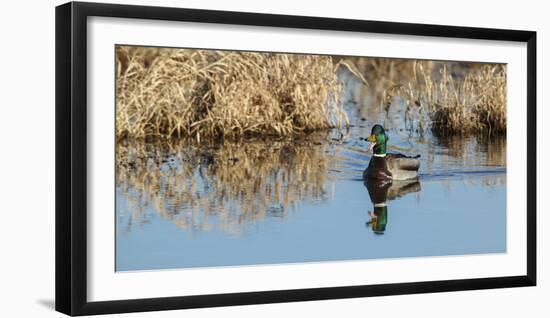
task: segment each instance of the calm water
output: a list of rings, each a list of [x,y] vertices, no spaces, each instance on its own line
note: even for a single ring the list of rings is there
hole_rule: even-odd
[[[506,138],[486,138],[480,137],[441,139],[422,131],[421,125],[412,118],[407,123],[408,130],[403,129],[403,112],[391,109],[386,112],[373,101],[365,88],[342,75],[348,84],[345,92],[346,106],[352,125],[350,129],[312,135],[300,140],[251,140],[241,143],[228,143],[197,147],[185,142],[178,144],[118,145],[116,197],[116,271],[304,262],[495,253],[506,252]],[[385,184],[364,184],[360,178],[370,159],[365,140],[373,123],[382,123],[388,130],[390,151],[422,155],[419,182]]]

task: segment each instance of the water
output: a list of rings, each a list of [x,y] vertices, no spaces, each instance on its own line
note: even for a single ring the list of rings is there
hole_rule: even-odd
[[[184,141],[178,144],[122,144],[118,146],[116,197],[116,271],[306,262],[497,253],[506,252],[506,143],[504,137],[438,138],[421,129],[422,122],[409,119],[407,130],[403,126],[403,110],[378,108],[365,88],[342,74],[347,83],[345,94],[346,108],[351,120],[352,128],[315,134],[299,140],[250,140],[240,143],[213,144],[199,147]],[[402,182],[391,184],[364,184],[360,176],[370,160],[366,139],[374,123],[382,123],[388,130],[390,151],[422,155],[419,182]]]

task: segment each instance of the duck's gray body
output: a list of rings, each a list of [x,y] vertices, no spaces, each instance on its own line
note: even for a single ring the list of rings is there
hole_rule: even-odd
[[[407,180],[416,179],[418,176],[418,171],[420,164],[419,156],[409,157],[402,154],[387,154],[383,157],[377,156],[373,156],[370,161],[368,166],[363,173],[363,179],[384,180]]]

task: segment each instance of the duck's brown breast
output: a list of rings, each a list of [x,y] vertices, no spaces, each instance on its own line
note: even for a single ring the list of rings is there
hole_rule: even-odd
[[[386,157],[381,157],[373,156],[371,159],[367,168],[363,173],[363,179],[385,180],[392,179],[392,174],[388,168],[388,163],[387,165]]]

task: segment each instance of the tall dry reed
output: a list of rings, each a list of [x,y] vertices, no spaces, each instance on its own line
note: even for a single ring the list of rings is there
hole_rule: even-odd
[[[235,137],[261,135],[288,136],[297,135],[317,130],[348,125],[348,119],[339,101],[341,88],[336,75],[337,64],[328,56],[186,49],[132,47],[128,46],[116,46],[116,123],[116,134],[117,138],[178,137],[192,137],[198,140],[212,138]]]
[[[492,135],[506,134],[506,88],[506,66],[501,64],[492,64],[422,61],[413,60],[394,62],[384,59],[375,64],[379,73],[381,68],[389,77],[379,81],[383,85],[379,89],[380,102],[386,110],[402,102],[405,107],[406,120],[411,113],[416,113],[420,128],[430,127],[433,133],[439,135],[460,135],[480,133]],[[402,99],[396,101],[396,96]]]
[[[466,75],[464,79],[458,82],[448,73],[446,67],[441,70],[442,76],[440,82],[433,82],[429,75],[422,74],[426,90],[425,99],[431,109],[432,130],[440,134],[462,134],[473,133],[502,134],[506,132],[507,115],[506,117],[507,93],[505,65],[496,65],[494,66],[484,66],[480,69]]]

